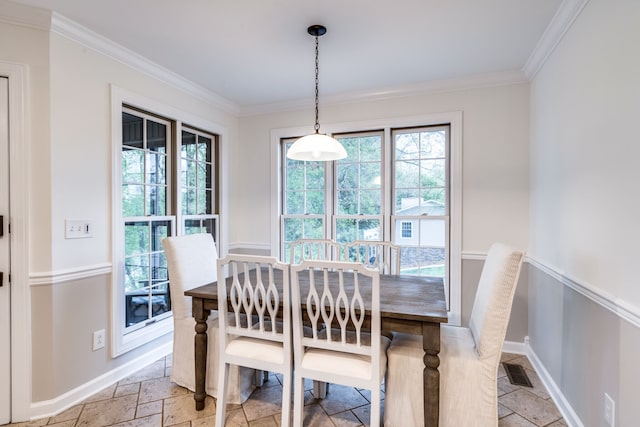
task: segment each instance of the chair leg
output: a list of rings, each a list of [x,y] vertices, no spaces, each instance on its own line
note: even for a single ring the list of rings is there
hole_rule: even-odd
[[[294,375],[294,397],[293,420],[293,427],[303,427],[304,411],[304,378],[298,377]]]
[[[268,376],[268,372],[267,371],[255,370],[254,373],[254,385],[257,387],[262,387]]]
[[[370,427],[379,427],[381,424],[380,414],[381,398],[381,391],[379,386],[371,391],[371,398],[370,421]]]
[[[289,427],[291,422],[291,401],[292,373],[290,372],[284,374],[283,377],[282,405],[281,423],[281,427]]]
[[[218,379],[217,395],[216,404],[216,410],[215,427],[224,427],[225,423],[226,403],[226,385],[228,382],[228,375],[229,365],[225,363],[223,366],[219,366]],[[224,372],[220,372],[221,369]]]
[[[313,394],[315,398],[320,399],[324,399],[329,389],[329,383],[314,380],[313,383]]]

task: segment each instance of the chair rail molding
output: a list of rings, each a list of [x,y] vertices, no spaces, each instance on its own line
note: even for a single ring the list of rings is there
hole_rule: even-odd
[[[531,257],[529,257],[529,264],[553,278],[563,285],[572,289],[615,314],[635,326],[640,328],[640,308],[619,298],[607,291],[585,281],[575,278],[569,276],[556,267]]]
[[[112,273],[112,267],[111,263],[102,263],[100,264],[90,265],[70,268],[46,272],[31,273],[29,276],[29,286],[43,286],[60,284],[74,280],[78,280]]]

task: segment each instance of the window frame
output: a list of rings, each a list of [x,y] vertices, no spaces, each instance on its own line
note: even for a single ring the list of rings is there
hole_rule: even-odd
[[[184,233],[184,221],[193,216],[182,214],[179,176],[180,170],[180,153],[182,130],[206,132],[217,137],[217,154],[214,167],[217,212],[213,214],[194,216],[199,218],[206,217],[215,219],[218,252],[222,255],[227,253],[228,247],[227,202],[228,184],[227,180],[219,178],[227,176],[227,151],[228,131],[226,127],[111,84],[111,127],[112,149],[112,267],[110,347],[112,357],[117,357],[172,332],[173,328],[172,316],[167,316],[139,329],[125,333],[124,280],[124,227],[121,192],[122,185],[121,162],[122,138],[122,119],[123,107],[127,107],[147,115],[161,117],[173,123],[170,137],[173,141],[171,163],[169,187],[176,189],[164,217],[172,219],[172,235]]]
[[[449,112],[416,116],[370,120],[364,121],[323,124],[323,131],[332,136],[379,130],[383,130],[385,142],[383,156],[383,177],[392,177],[392,153],[392,130],[404,128],[419,128],[442,125],[449,125],[449,142],[450,146],[449,161],[450,172],[449,211],[448,225],[450,232],[447,242],[449,249],[448,257],[449,275],[448,309],[449,323],[459,326],[461,321],[461,244],[462,214],[461,204],[462,200],[462,111]],[[277,128],[271,131],[271,168],[272,197],[271,202],[272,221],[271,226],[271,256],[279,256],[281,249],[280,235],[282,198],[281,192],[283,163],[286,153],[283,153],[281,141],[288,138],[293,138],[313,132],[310,127]],[[393,240],[392,191],[387,190],[383,194],[384,215],[392,217],[391,221],[383,220],[383,240]],[[327,238],[331,238],[335,225],[331,219],[330,224],[331,230],[327,230]],[[329,182],[333,182],[333,167],[329,165],[327,173],[331,175]],[[332,194],[327,195],[333,198]]]

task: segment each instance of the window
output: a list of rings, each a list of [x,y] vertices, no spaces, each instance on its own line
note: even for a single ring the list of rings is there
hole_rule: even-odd
[[[401,224],[401,237],[405,239],[409,239],[412,238],[412,222],[406,221],[402,221]]]
[[[458,187],[460,180],[459,156],[461,116],[457,113],[441,115],[446,119],[424,120],[435,124],[420,126],[407,125],[407,120],[399,120],[397,127],[386,126],[376,129],[375,124],[368,129],[356,123],[350,131],[349,124],[342,124],[340,132],[333,132],[332,136],[342,143],[348,154],[346,158],[333,162],[306,162],[287,159],[286,152],[296,138],[287,130],[273,131],[274,142],[278,141],[279,175],[274,177],[281,203],[273,209],[279,219],[277,231],[280,240],[274,251],[288,261],[290,243],[301,238],[331,239],[341,243],[357,240],[389,241],[401,246],[401,274],[442,278],[450,306],[452,323],[458,323],[460,316],[459,288],[460,194]],[[455,143],[452,148],[452,130],[456,130]],[[451,283],[456,283],[456,289],[449,288]],[[451,212],[457,213],[452,221]],[[457,168],[452,173],[452,164]]]
[[[440,277],[447,277],[448,266],[449,206],[448,202],[449,182],[448,154],[449,150],[448,126],[429,127],[397,130],[392,130],[393,146],[394,192],[393,222],[403,240],[402,260],[401,271],[406,274],[411,274]],[[405,226],[408,223],[412,229],[405,236]],[[413,232],[413,224],[416,224],[416,233]]]
[[[159,106],[156,111],[151,108],[147,111],[129,106],[122,100],[118,105],[113,105],[114,121],[114,168],[119,178],[114,181],[114,276],[113,291],[113,355],[121,354],[170,331],[172,327],[170,291],[166,260],[161,242],[166,236],[204,232],[212,234],[220,249],[219,241],[218,158],[218,135],[187,124],[177,118],[184,113]]]

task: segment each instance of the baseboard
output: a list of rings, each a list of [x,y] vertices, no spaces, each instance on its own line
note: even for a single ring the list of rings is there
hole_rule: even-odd
[[[584,425],[567,400],[558,386],[553,379],[529,344],[528,336],[527,338],[526,336],[524,344],[527,353],[525,353],[548,392],[569,427],[584,427]]]
[[[525,355],[526,351],[525,342],[521,342],[505,341],[503,344],[503,352],[508,353],[514,354]],[[525,340],[527,339],[526,337]]]
[[[148,365],[169,354],[172,352],[172,342],[168,342],[139,357],[124,364],[82,385],[51,400],[36,402],[32,402],[30,410],[30,419],[32,420],[54,416],[84,400],[96,393],[124,378],[135,373],[143,367]]]

